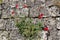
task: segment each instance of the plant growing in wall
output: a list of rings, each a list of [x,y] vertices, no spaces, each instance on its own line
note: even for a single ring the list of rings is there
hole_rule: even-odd
[[[35,24],[32,23],[32,19],[25,20],[27,19],[23,18],[20,22],[16,23],[16,25],[19,29],[20,34],[22,35],[27,39],[31,40],[37,36],[39,31],[41,31],[43,26],[41,22],[39,22]]]

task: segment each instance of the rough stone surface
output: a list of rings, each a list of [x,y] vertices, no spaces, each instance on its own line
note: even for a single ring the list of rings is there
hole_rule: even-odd
[[[45,37],[49,39],[47,40],[60,40],[60,9],[56,6],[54,4],[52,0],[3,0],[3,1],[0,5],[0,40],[25,40],[23,36],[20,35],[18,29],[15,25],[15,23],[21,21],[22,19],[21,20],[21,16],[22,18],[25,17],[29,20],[31,18],[34,20],[31,22],[35,23],[40,21],[44,24],[48,26],[49,30],[49,34],[51,34],[47,37]],[[44,14],[42,19],[38,19],[38,17],[40,13],[43,13]],[[37,39],[33,39],[36,40],[41,40],[39,39],[35,38]],[[16,4],[18,4],[17,7],[16,9]],[[25,4],[26,4],[26,5],[25,6]],[[27,20],[26,19],[26,21],[27,21]],[[40,35],[40,34],[39,33],[39,35]]]

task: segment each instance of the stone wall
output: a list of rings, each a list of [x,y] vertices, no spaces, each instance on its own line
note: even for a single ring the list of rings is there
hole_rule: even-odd
[[[24,40],[24,38],[19,34],[18,29],[15,25],[15,22],[21,20],[22,20],[21,17],[32,18],[34,19],[32,20],[42,21],[44,25],[44,22],[49,28],[50,36],[48,36],[48,40],[60,40],[60,15],[59,8],[54,5],[53,2],[54,1],[48,0],[3,0],[2,4],[0,4],[0,40]],[[38,17],[40,13],[43,13],[44,15],[42,19],[38,19]],[[17,6],[19,7],[16,7]]]

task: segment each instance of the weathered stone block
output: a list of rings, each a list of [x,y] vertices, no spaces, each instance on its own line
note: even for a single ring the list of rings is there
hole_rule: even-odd
[[[34,1],[36,0],[26,0],[26,2],[25,3],[29,6],[34,6]]]
[[[9,18],[10,16],[10,12],[9,14],[8,10],[2,10],[2,18]]]
[[[0,40],[8,40],[8,32],[6,31],[0,31]]]
[[[2,19],[0,19],[0,29],[5,29],[4,24],[4,20]]]
[[[39,13],[38,6],[35,6],[31,8],[30,11],[30,17],[35,17],[39,15]]]
[[[29,9],[27,8],[23,8],[20,13],[19,15],[18,13],[19,17],[28,17],[28,13]]]
[[[18,30],[12,30],[10,33],[10,40],[19,40],[19,39],[23,40],[24,38],[19,34]]]
[[[9,20],[4,20],[4,26],[7,31],[12,30],[17,30],[18,29],[15,25],[15,23],[13,19],[7,19]]]
[[[35,0],[35,5],[40,5],[45,3],[45,0]]]

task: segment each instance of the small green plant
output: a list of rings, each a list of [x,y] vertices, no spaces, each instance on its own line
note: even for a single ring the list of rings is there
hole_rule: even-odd
[[[29,38],[27,39],[31,40],[37,36],[39,31],[43,30],[42,29],[41,27],[43,27],[42,23],[40,22],[39,22],[35,24],[32,23],[32,19],[30,19],[26,21],[25,17],[24,19],[21,20],[21,21],[16,24],[16,25],[19,29],[20,34],[23,35],[26,39]]]

